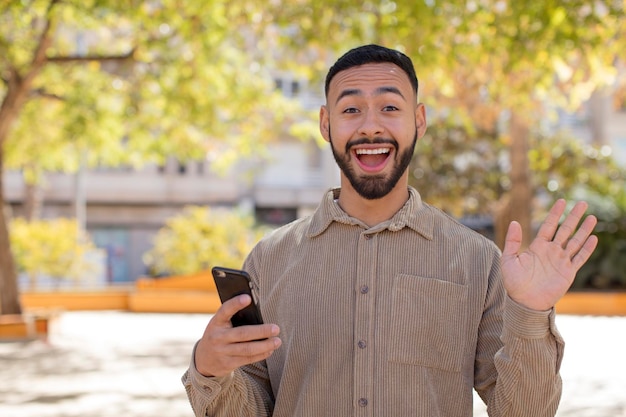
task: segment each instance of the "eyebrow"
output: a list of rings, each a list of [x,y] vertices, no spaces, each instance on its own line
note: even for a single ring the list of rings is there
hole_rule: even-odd
[[[404,96],[398,88],[391,86],[384,86],[376,89],[373,95],[381,95],[387,93],[397,94],[401,97],[406,100]],[[358,89],[346,89],[341,92],[336,100],[335,104],[339,102],[343,98],[347,96],[359,96],[364,95],[362,91]]]

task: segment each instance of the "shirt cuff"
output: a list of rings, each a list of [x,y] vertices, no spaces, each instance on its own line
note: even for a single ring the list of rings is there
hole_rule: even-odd
[[[519,304],[507,296],[504,305],[504,317],[503,315],[504,328],[508,330],[510,334],[516,337],[526,339],[535,339],[544,337],[549,332],[555,333],[556,330],[554,318],[555,318],[554,308],[544,311],[539,311],[530,309]]]
[[[206,401],[211,402],[217,397],[222,390],[228,387],[233,379],[233,373],[220,377],[208,377],[201,374],[197,369],[195,362],[195,355],[197,343],[194,346],[191,358],[191,361],[188,372],[191,383],[200,395],[205,397]]]

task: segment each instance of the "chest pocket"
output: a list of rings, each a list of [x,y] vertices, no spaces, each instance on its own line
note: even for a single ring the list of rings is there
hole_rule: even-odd
[[[468,315],[467,308],[468,288],[462,285],[440,280],[401,274],[395,277],[392,298],[390,333],[391,338],[387,358],[392,362],[416,365],[456,372],[461,371],[466,343],[466,334]]]

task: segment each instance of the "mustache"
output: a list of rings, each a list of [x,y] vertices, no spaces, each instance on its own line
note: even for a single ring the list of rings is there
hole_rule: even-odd
[[[367,144],[389,144],[393,146],[397,150],[399,145],[397,141],[393,139],[384,138],[376,137],[372,139],[365,138],[361,138],[350,141],[346,143],[345,150],[346,154],[348,154],[351,148],[358,145]]]

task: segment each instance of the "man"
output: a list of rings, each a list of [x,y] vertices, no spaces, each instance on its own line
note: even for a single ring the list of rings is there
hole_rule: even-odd
[[[598,242],[591,234],[597,220],[591,215],[577,228],[587,206],[578,202],[561,225],[557,225],[566,205],[562,199],[555,204],[528,250],[520,254],[521,228],[515,221],[510,225],[502,255],[493,243],[421,201],[417,191],[409,187],[407,170],[416,142],[426,131],[425,107],[417,101],[418,83],[411,60],[401,53],[374,44],[350,50],[331,67],[326,79],[326,103],[320,110],[320,131],[330,145],[341,172],[341,188],[329,191],[314,214],[282,227],[260,242],[249,255],[244,266],[253,279],[266,325],[232,328],[229,318],[251,300],[243,295],[224,303],[213,317],[194,350],[190,368],[182,378],[196,416],[275,416],[288,417],[402,416],[447,417],[472,415],[473,387],[487,404],[490,416],[554,416],[560,398],[561,384],[559,373],[564,344],[555,327],[553,306],[569,287],[578,269],[586,262]]]

